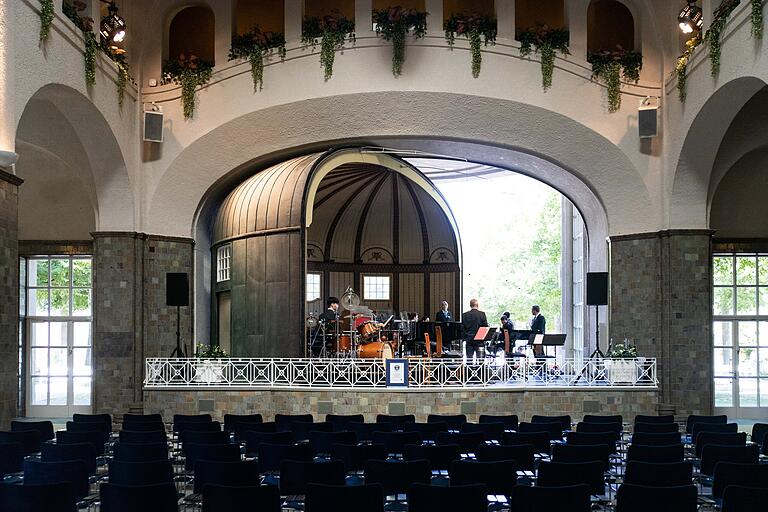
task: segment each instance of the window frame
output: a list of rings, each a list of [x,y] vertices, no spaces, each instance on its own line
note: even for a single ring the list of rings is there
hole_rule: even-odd
[[[392,275],[386,274],[371,273],[369,274],[363,274],[362,277],[363,300],[370,301],[382,301],[387,302],[391,300],[392,288]],[[386,279],[386,298],[382,298],[378,296],[372,297],[369,294],[368,284],[365,280],[370,279]],[[381,283],[376,283],[375,286],[377,288],[381,287]]]

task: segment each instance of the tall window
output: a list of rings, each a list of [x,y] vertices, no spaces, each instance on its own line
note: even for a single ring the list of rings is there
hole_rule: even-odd
[[[368,275],[363,277],[364,298],[367,300],[381,300],[386,301],[390,299],[390,276],[374,275]]]
[[[231,245],[227,244],[218,248],[217,253],[217,265],[216,270],[217,282],[222,282],[230,280],[231,256]]]
[[[323,276],[319,273],[313,273],[311,272],[306,274],[306,301],[311,302],[317,300],[321,298],[321,278]]]
[[[572,316],[573,320],[572,338],[574,357],[579,359],[583,357],[585,335],[584,330],[585,307],[584,302],[585,236],[584,222],[580,214],[576,208],[572,208],[572,284],[573,288],[572,292],[573,312]]]

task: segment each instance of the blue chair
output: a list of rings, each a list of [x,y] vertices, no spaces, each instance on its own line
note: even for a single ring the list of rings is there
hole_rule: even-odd
[[[354,432],[346,431],[323,432],[317,431],[309,432],[309,443],[312,448],[315,455],[322,454],[330,454],[332,445],[338,444],[357,445],[357,437]]]
[[[467,422],[467,418],[465,414],[452,415],[428,414],[427,423],[443,423],[447,425],[449,429],[456,430],[460,430],[462,425]]]
[[[692,484],[693,468],[692,463],[688,461],[672,463],[653,463],[634,461],[629,461],[626,465],[624,483],[646,486],[656,487],[671,486],[680,486]]]
[[[21,431],[0,431],[0,443],[17,443],[21,445],[25,456],[40,452],[42,441],[41,433],[37,430],[23,430]]]
[[[113,459],[128,462],[141,462],[161,460],[168,460],[168,447],[167,443],[147,443],[139,444],[116,442],[113,446]]]
[[[72,432],[68,431],[56,431],[56,442],[59,444],[73,444],[88,443],[92,445],[96,451],[97,455],[103,455],[105,452],[105,446],[109,439],[109,433],[107,432],[94,430],[92,431]]]
[[[150,510],[154,512],[178,512],[178,497],[174,483],[168,483],[152,485],[121,485],[110,483],[102,483],[100,487],[101,512],[134,512],[144,510]]]
[[[514,460],[487,462],[481,462],[469,460],[454,460],[449,467],[450,486],[459,486],[481,484],[487,486],[487,494],[511,496],[515,487],[517,466]]]
[[[224,430],[228,432],[234,432],[235,428],[238,423],[247,423],[251,424],[256,423],[263,423],[263,418],[261,414],[224,414]]]
[[[765,487],[761,488],[748,487],[740,485],[730,485],[725,490],[723,494],[721,512],[754,512],[760,503],[768,503],[768,488]]]
[[[522,485],[515,486],[511,500],[511,512],[591,512],[590,487],[585,484],[568,486],[537,486],[533,487]]]
[[[131,444],[163,443],[167,443],[168,439],[166,432],[161,430],[147,431],[121,430],[119,433],[119,442]]]
[[[0,510],[5,511],[44,512],[76,512],[76,500],[73,494],[71,485],[67,482],[60,482],[48,484],[32,484],[25,482],[24,486],[6,483],[0,483]]]
[[[54,438],[54,431],[52,421],[11,421],[11,431],[23,431],[34,430],[40,433],[40,437],[43,442]]]
[[[517,415],[480,415],[477,421],[481,424],[488,423],[500,423],[504,424],[505,430],[517,430],[519,424],[519,420]]]
[[[444,470],[448,469],[453,461],[461,458],[462,449],[457,445],[406,445],[404,448],[403,459],[406,461],[421,460],[425,460],[429,461],[431,470]]]
[[[604,444],[588,445],[574,445],[569,443],[567,444],[557,444],[553,446],[552,453],[552,462],[567,462],[574,463],[598,461],[602,463],[604,471],[608,471],[610,467],[610,455],[612,451],[610,447]]]
[[[743,446],[718,445],[714,444],[706,444],[702,450],[700,471],[702,475],[713,476],[716,464],[724,462],[729,462],[747,464],[757,464],[759,460],[759,447],[755,444]]]
[[[682,443],[682,439],[679,432],[659,433],[652,433],[640,432],[633,434],[631,440],[633,444],[652,446],[658,446],[678,444]]]
[[[253,423],[238,422],[234,426],[234,437],[236,441],[243,441],[246,432],[273,433],[277,432],[275,422]]]
[[[111,429],[111,424],[99,422],[80,422],[66,421],[66,432],[86,432],[97,431],[103,433],[107,439],[112,430]]]
[[[617,445],[619,438],[619,434],[612,432],[566,432],[566,442],[570,445],[595,445],[600,444],[607,445],[614,454],[617,450]]]
[[[622,484],[617,493],[616,512],[647,512],[651,510],[658,512],[697,512],[697,490],[695,485],[691,485],[668,487],[654,487],[629,484]]]
[[[765,437],[768,432],[768,423],[755,423],[752,428],[750,440],[755,443],[761,446],[765,445]]]
[[[85,462],[80,461],[46,462],[29,459],[24,461],[24,480],[25,484],[37,485],[58,483],[63,482],[70,484],[72,495],[78,500],[83,498],[89,494],[89,474]]]
[[[311,483],[330,485],[344,485],[345,481],[346,473],[343,463],[339,461],[320,462],[304,461],[283,460],[280,465],[280,480],[279,484],[281,495],[306,495],[307,485]]]
[[[174,431],[176,431],[175,428],[176,424],[185,423],[191,423],[196,422],[205,423],[209,423],[213,421],[211,414],[198,414],[192,415],[178,414],[174,414],[173,417]]]
[[[485,434],[481,432],[467,432],[463,433],[447,432],[439,432],[435,441],[437,445],[457,445],[465,452],[475,452],[478,446],[485,443]]]
[[[185,430],[179,434],[179,441],[181,442],[183,452],[186,444],[226,444],[230,443],[230,436],[229,432],[223,431],[202,432],[191,430]]]
[[[446,423],[436,422],[431,423],[407,423],[403,425],[402,430],[404,432],[414,432],[418,433],[423,441],[435,441],[439,433],[447,432],[449,427]]]
[[[584,415],[582,422],[585,423],[589,423],[596,424],[600,423],[609,424],[623,424],[623,415]]]
[[[648,446],[632,443],[627,450],[627,461],[636,461],[658,463],[665,463],[682,462],[684,458],[684,446],[680,443],[664,446]]]
[[[369,442],[373,440],[373,434],[376,432],[389,432],[393,431],[393,426],[388,423],[365,423],[349,422],[349,430],[355,433],[359,442]]]
[[[486,462],[515,460],[517,469],[527,471],[533,471],[535,468],[535,453],[537,453],[533,445],[529,444],[520,444],[516,445],[483,445],[479,446],[475,453],[478,461]]]
[[[258,446],[258,455],[259,473],[265,473],[279,471],[282,460],[306,461],[313,461],[313,456],[312,449],[308,444],[296,445],[282,445],[275,444],[263,443]]]
[[[267,485],[247,486],[227,486],[208,484],[203,487],[202,496],[202,512],[230,512],[248,510],[256,510],[253,504],[258,504],[258,512],[282,512],[282,503],[278,486]]]
[[[406,445],[421,444],[422,440],[420,435],[416,432],[374,432],[372,442],[375,444],[383,444],[388,453],[402,454]]]
[[[541,453],[550,454],[551,450],[550,438],[550,434],[546,432],[505,432],[502,437],[502,444],[507,445],[512,445],[529,444],[533,446],[536,453]]]
[[[461,426],[461,433],[482,433],[486,441],[490,441],[494,440],[501,441],[506,426],[500,422],[495,423],[466,423]]]
[[[591,494],[596,495],[603,495],[605,492],[605,485],[603,463],[598,461],[577,463],[553,462],[545,462],[543,461],[539,463],[537,485],[544,486],[558,487],[585,484],[589,486]]]
[[[307,485],[305,501],[305,512],[384,512],[384,497],[382,487],[377,484],[368,484],[355,486],[337,485],[327,485],[311,483]]]
[[[674,415],[636,415],[634,419],[633,424],[643,423],[648,424],[670,424],[675,423]]]
[[[0,443],[0,480],[6,475],[19,472],[23,470],[24,454],[23,444],[19,443]]]
[[[165,460],[141,462],[127,462],[115,460],[110,460],[108,466],[110,483],[121,485],[153,485],[158,484],[173,483],[174,479],[174,470],[170,460]]]
[[[112,423],[112,418],[110,414],[77,414],[73,414],[73,421],[80,423],[95,423],[106,424],[111,427]]]
[[[376,417],[376,423],[386,423],[391,425],[395,429],[401,429],[407,423],[416,423],[415,415],[411,414],[405,415],[390,415],[378,414]]]
[[[195,465],[194,482],[194,493],[202,493],[206,485],[216,485],[246,487],[259,485],[260,481],[260,477],[258,465],[257,461],[246,461],[222,462],[203,460],[198,460]]]
[[[332,414],[327,414],[325,421],[332,424],[334,426],[334,430],[341,431],[345,431],[350,430],[349,423],[364,423],[365,419],[363,414],[340,415]]]
[[[727,424],[727,415],[689,415],[687,419],[686,426],[686,433],[690,434],[693,430],[694,425],[703,423],[712,424]]]
[[[735,485],[739,485],[756,488],[768,489],[768,465],[764,464],[721,462],[716,464],[713,475],[712,488],[712,495],[715,500],[723,498],[725,490],[729,487]]]
[[[576,432],[583,433],[613,433],[617,435],[620,435],[623,429],[623,424],[619,423],[597,422],[593,423],[585,422],[579,422],[576,427]]]
[[[562,422],[538,422],[534,423],[522,422],[519,425],[519,433],[529,433],[546,432],[548,436],[548,441],[562,441],[563,437]]]
[[[185,467],[186,470],[194,470],[196,462],[200,460],[220,462],[235,462],[241,460],[240,446],[236,444],[200,444],[188,443],[185,447],[186,452]]]
[[[153,414],[133,414],[125,413],[123,416],[123,428],[126,424],[135,423],[145,423],[149,422],[154,423],[163,423],[163,419],[161,414],[157,413]]]
[[[428,460],[402,461],[389,461],[369,460],[365,466],[364,472],[366,484],[380,484],[385,495],[390,495],[405,494],[413,483],[431,484],[431,472]]]
[[[557,415],[553,416],[543,415],[533,415],[531,419],[531,423],[547,423],[556,422],[561,425],[561,431],[570,430],[572,422],[572,419],[570,415]]]
[[[123,423],[122,430],[139,431],[161,431],[165,432],[165,424],[161,421],[131,421],[133,422]]]
[[[678,423],[666,423],[661,422],[657,423],[635,423],[633,429],[633,433],[679,433],[680,429]]]
[[[277,431],[292,431],[292,424],[295,422],[310,423],[314,422],[314,418],[312,414],[275,414],[274,422],[276,425]]]
[[[705,432],[700,432],[696,438],[695,447],[695,453],[697,458],[700,458],[704,447],[710,444],[736,446],[745,446],[747,443],[747,434],[744,432],[734,432],[726,433],[703,431]]]
[[[333,444],[330,453],[331,460],[340,460],[344,465],[347,472],[363,470],[367,461],[372,460],[386,460],[387,454],[384,445],[378,444],[352,445],[345,445]]]
[[[315,432],[321,432],[332,433],[334,430],[333,424],[322,422],[307,422],[295,421],[290,423],[290,431],[293,435],[293,440],[296,442],[300,442],[309,440],[312,433]]]
[[[41,448],[41,460],[44,462],[60,462],[74,460],[83,461],[86,465],[87,470],[89,474],[95,474],[97,470],[97,454],[95,448],[89,443],[62,444],[52,443],[44,443]]]
[[[293,436],[291,432],[262,432],[248,431],[243,433],[241,441],[245,443],[245,449],[247,454],[257,454],[259,451],[259,446],[262,444],[287,445],[293,444]]]
[[[485,485],[466,485],[446,487],[415,483],[408,489],[408,512],[432,512],[436,511],[447,512],[487,512],[487,490]]]

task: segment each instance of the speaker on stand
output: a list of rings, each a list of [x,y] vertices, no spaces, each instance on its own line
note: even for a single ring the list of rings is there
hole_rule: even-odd
[[[177,310],[176,341],[176,347],[171,354],[171,358],[175,357],[182,358],[186,357],[184,349],[180,339],[180,307],[185,307],[189,306],[189,282],[187,273],[166,273],[166,306],[175,306]]]
[[[595,307],[595,318],[596,348],[590,355],[576,382],[590,369],[590,363],[602,360],[605,356],[600,348],[599,333],[599,306],[606,306],[608,303],[608,272],[588,272],[586,278],[586,305],[591,305]]]

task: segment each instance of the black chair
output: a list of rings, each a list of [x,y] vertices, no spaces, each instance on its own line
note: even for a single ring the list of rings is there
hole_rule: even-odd
[[[76,501],[70,484],[66,482],[36,485],[26,483],[22,485],[0,483],[0,510],[4,511],[45,512],[76,512]]]
[[[209,423],[213,421],[211,414],[198,414],[194,415],[178,414],[173,414],[173,422],[174,426],[179,423],[189,423],[196,422]]]
[[[604,476],[603,465],[600,461],[576,463],[554,462],[547,462],[541,461],[538,467],[538,476],[537,485],[544,486],[558,487],[582,484],[588,484],[591,494],[596,495],[603,495],[605,491],[605,483]]]
[[[332,414],[327,414],[325,421],[332,424],[334,426],[334,430],[343,431],[350,430],[349,423],[365,423],[365,419],[363,414],[340,415]]]
[[[748,464],[757,464],[759,459],[759,448],[756,444],[752,444],[744,446],[734,446],[724,445],[708,444],[702,448],[700,472],[704,475],[709,476],[713,475],[716,464],[723,462],[730,462]]]
[[[633,434],[631,440],[633,444],[655,446],[679,444],[682,442],[681,434],[675,432],[663,433],[652,433],[640,432]]]
[[[44,443],[41,447],[41,455],[40,460],[44,462],[59,462],[75,460],[83,461],[86,465],[87,470],[89,474],[95,474],[97,469],[97,454],[95,448],[89,443],[62,444],[52,443]]]
[[[282,502],[279,487],[270,485],[244,486],[228,486],[208,484],[203,487],[202,496],[202,512],[228,512],[257,510],[261,512],[282,512]],[[258,503],[258,509],[253,508]]]
[[[305,501],[305,512],[383,512],[384,497],[381,485],[375,484],[370,484],[355,486],[337,485],[326,485],[313,483],[307,485]]]
[[[237,414],[224,414],[224,430],[228,432],[234,432],[236,424],[241,423],[263,423],[263,418],[261,414],[247,414],[243,415]]]
[[[187,431],[210,432],[216,432],[221,431],[221,424],[217,421],[213,421],[209,422],[186,422],[175,425],[174,429],[177,434],[180,435]]]
[[[533,471],[535,468],[535,449],[533,445],[527,444],[521,444],[517,445],[480,445],[475,453],[478,461],[487,462],[515,460],[517,469],[527,471]]]
[[[509,460],[505,461],[485,462],[466,460],[454,460],[449,467],[450,486],[463,485],[484,484],[487,488],[487,494],[511,496],[516,483],[516,476],[517,467],[515,461]]]
[[[162,415],[158,413],[152,414],[135,414],[125,413],[123,416],[123,428],[125,428],[126,424],[139,423],[163,423],[163,419]]]
[[[418,460],[425,460],[429,461],[431,470],[441,470],[448,469],[451,463],[455,460],[460,459],[462,451],[458,445],[406,445],[403,454],[403,459],[407,461]]]
[[[200,444],[188,443],[184,446],[186,455],[185,464],[185,470],[193,470],[197,461],[201,460],[219,462],[235,462],[241,460],[240,446],[236,444]]]
[[[329,485],[335,485],[339,486],[345,484],[346,471],[341,461],[330,461],[322,462],[304,461],[282,460],[280,467],[280,489],[281,495],[306,495],[307,485],[311,483]]]
[[[346,431],[324,432],[314,431],[309,433],[309,443],[315,455],[322,454],[330,454],[332,445],[335,444],[357,445],[357,438],[354,432]]]
[[[163,422],[149,421],[131,421],[133,422],[123,423],[122,430],[139,431],[161,431],[165,432],[165,425]]]
[[[751,441],[756,443],[762,446],[765,441],[765,435],[768,434],[768,423],[755,423],[752,428],[751,437],[750,436]]]
[[[95,423],[106,424],[111,427],[112,423],[112,416],[109,414],[77,414],[73,414],[73,422],[84,423]]]
[[[633,433],[679,433],[680,431],[679,425],[676,423],[635,423],[633,430]]]
[[[128,462],[141,462],[163,460],[168,460],[168,447],[167,443],[128,443],[118,442],[113,445],[113,459]]]
[[[463,433],[447,432],[441,432],[437,434],[435,441],[437,445],[457,445],[465,452],[475,452],[478,446],[485,443],[485,435],[480,432],[467,432]]]
[[[570,415],[549,416],[547,415],[533,415],[531,419],[531,423],[550,423],[555,422],[560,423],[561,427],[561,431],[567,430],[571,429],[572,420]]]
[[[452,415],[428,414],[427,423],[443,423],[447,425],[449,429],[456,430],[460,430],[461,426],[467,422],[467,418],[465,414]]]
[[[230,436],[229,432],[222,431],[202,432],[191,430],[185,430],[179,434],[179,441],[181,442],[183,451],[185,451],[184,448],[186,444],[228,444],[230,441]]]
[[[73,496],[78,500],[88,495],[89,489],[89,475],[85,462],[81,461],[45,462],[29,459],[24,461],[24,480],[25,484],[37,485],[65,482],[69,483]]]
[[[422,442],[421,436],[416,432],[374,432],[372,442],[375,444],[383,444],[388,453],[402,454],[405,446],[411,444],[421,444]]]
[[[505,424],[498,422],[500,423],[466,423],[461,426],[461,433],[482,433],[486,441],[487,440],[492,440],[501,441],[505,428]]]
[[[647,512],[651,509],[655,512],[697,512],[697,491],[696,486],[691,484],[682,486],[666,487],[654,487],[629,484],[622,484],[617,493],[616,512]]]
[[[278,471],[280,470],[280,465],[283,460],[304,461],[310,462],[314,459],[311,447],[307,444],[295,445],[287,445],[263,443],[258,446],[258,457],[259,473],[264,473]]]
[[[359,441],[362,442],[372,441],[374,432],[389,432],[393,431],[393,426],[388,423],[365,423],[349,422],[349,430],[355,433]]]
[[[435,441],[439,432],[447,432],[449,427],[446,423],[436,422],[432,423],[406,423],[402,428],[402,432],[415,432],[419,434],[423,440]]]
[[[485,485],[467,485],[446,487],[415,483],[407,490],[408,512],[432,512],[436,511],[447,512],[487,512],[487,491]]]
[[[707,423],[697,423],[693,425],[690,437],[693,443],[696,443],[699,434],[706,433],[738,433],[738,424],[736,423],[717,424]]]
[[[293,435],[293,441],[298,442],[309,440],[312,432],[325,432],[330,433],[334,430],[332,424],[325,422],[320,422],[316,423],[312,422],[302,422],[296,421],[291,423],[291,431]]]
[[[755,512],[760,503],[768,503],[768,488],[765,487],[761,488],[748,487],[739,485],[729,485],[723,493],[721,511],[724,512]]]
[[[101,512],[133,512],[141,510],[152,510],[152,512],[178,512],[178,497],[174,483],[168,483],[152,485],[120,485],[111,483],[101,483],[100,489],[101,507]]]
[[[278,432],[279,431],[292,431],[292,424],[295,422],[310,423],[314,422],[314,418],[312,414],[276,414],[274,420]]]
[[[19,472],[23,470],[24,454],[23,444],[19,443],[0,443],[0,479],[8,474]]]
[[[635,425],[639,423],[652,424],[666,424],[675,423],[674,415],[636,415],[633,422]]]
[[[712,484],[712,494],[714,499],[722,498],[725,490],[729,487],[735,485],[741,485],[754,488],[768,489],[768,465],[764,464],[748,464],[728,462],[720,462],[715,466]]]
[[[108,465],[109,473],[109,482],[114,484],[123,485],[151,485],[169,483],[173,483],[174,479],[174,469],[170,460],[165,460],[142,462],[127,462],[115,460],[111,460]]]
[[[507,445],[529,444],[533,446],[536,453],[542,453],[549,454],[551,450],[550,439],[550,435],[546,432],[505,432],[502,437],[502,444]]]
[[[627,461],[633,461],[660,463],[682,462],[684,457],[684,446],[680,443],[672,445],[662,446],[651,446],[641,445],[633,443],[627,448]]]
[[[118,435],[119,442],[132,443],[167,443],[168,440],[166,432],[160,430],[148,431],[121,430]]]
[[[255,423],[247,423],[239,422],[234,425],[234,437],[236,441],[244,441],[246,432],[273,433],[277,433],[275,422]]]
[[[699,423],[716,424],[727,424],[727,415],[689,415],[687,419],[686,426],[686,433],[692,433],[693,427],[694,425]]]
[[[260,485],[260,477],[258,465],[257,461],[244,461],[226,462],[202,460],[198,460],[195,465],[194,482],[194,493],[202,493],[206,485],[241,486],[245,487],[252,486]]]
[[[692,483],[693,467],[691,462],[661,463],[653,463],[634,461],[629,461],[626,465],[624,483],[639,485],[656,487],[688,485]]]
[[[558,422],[538,422],[536,423],[520,422],[518,431],[521,433],[527,433],[546,432],[550,441],[562,441],[563,437],[562,423]]]
[[[567,444],[558,444],[553,446],[552,457],[552,462],[561,462],[574,463],[598,461],[602,463],[605,472],[610,468],[610,455],[612,451],[609,446],[604,444],[588,445],[574,445],[569,443]]]
[[[66,432],[86,432],[97,431],[105,434],[107,439],[112,430],[110,424],[99,422],[80,422],[66,421]]]
[[[429,462],[427,460],[405,461],[389,461],[369,460],[366,464],[364,470],[365,480],[366,484],[380,484],[385,495],[393,495],[406,493],[411,484],[418,483],[429,484],[431,480],[431,474]]]
[[[25,456],[40,452],[42,442],[42,438],[40,432],[36,430],[20,431],[0,431],[0,443],[17,443],[22,446]]]
[[[40,433],[40,437],[43,442],[54,438],[54,431],[52,421],[11,421],[11,431],[15,432],[18,431],[26,431],[33,430]]]
[[[405,415],[388,415],[378,414],[376,417],[376,423],[387,423],[391,425],[395,429],[401,429],[407,423],[415,423],[415,415],[411,414]]]
[[[480,424],[489,423],[503,423],[506,430],[517,430],[519,423],[517,415],[480,415],[478,421]]]
[[[615,453],[617,450],[617,443],[619,439],[619,434],[611,432],[604,432],[600,433],[594,432],[567,432],[566,437],[567,443],[571,445],[592,445],[601,444],[609,446],[611,453]]]
[[[243,435],[241,440],[245,442],[245,449],[247,454],[255,454],[259,452],[259,446],[263,443],[277,445],[288,445],[293,444],[293,436],[291,432],[262,432],[246,431]]]
[[[578,485],[554,487],[537,486],[533,487],[521,485],[515,486],[511,500],[511,512],[591,512],[591,506],[590,489],[588,485],[582,484]]]
[[[71,444],[88,443],[94,446],[98,455],[103,455],[105,451],[105,445],[109,439],[109,433],[101,431],[88,431],[80,432],[58,431],[56,433],[56,442],[60,444]]]
[[[584,415],[582,422],[585,423],[596,423],[619,424],[623,424],[623,415]]]
[[[387,453],[383,445],[379,444],[363,445],[341,445],[335,444],[331,446],[330,456],[332,460],[341,460],[347,472],[363,470],[368,460],[379,460],[384,461],[387,457]]]
[[[711,432],[700,432],[696,438],[695,447],[695,451],[696,457],[700,458],[703,450],[704,446],[711,444],[735,446],[745,446],[747,437],[746,432],[733,432],[729,433]]]
[[[623,429],[623,423],[618,423],[596,422],[595,423],[579,422],[576,427],[576,432],[583,433],[603,433],[608,432],[620,435]]]

